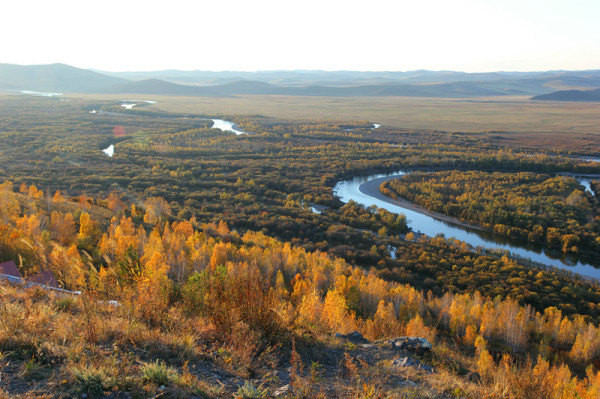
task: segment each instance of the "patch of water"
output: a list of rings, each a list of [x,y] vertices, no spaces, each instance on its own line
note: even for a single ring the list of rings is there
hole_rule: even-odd
[[[212,128],[220,129],[220,130],[234,133],[237,135],[248,134],[248,133],[237,129],[237,125],[233,122],[220,119],[210,119],[214,122]]]
[[[15,90],[18,92],[22,94],[30,95],[35,96],[47,97],[62,96],[63,94],[64,93],[52,92],[44,92],[25,90]]]
[[[578,178],[579,183],[585,187],[585,190],[593,195],[594,193],[592,189],[591,188],[591,180],[589,179]]]
[[[149,104],[157,104],[157,101],[147,100],[137,100],[131,99],[127,100],[127,99],[125,100],[120,100],[122,101],[130,103],[139,103],[141,102]]]
[[[103,153],[110,157],[113,157],[114,153],[114,144],[111,144],[110,146],[105,149],[102,150]]]

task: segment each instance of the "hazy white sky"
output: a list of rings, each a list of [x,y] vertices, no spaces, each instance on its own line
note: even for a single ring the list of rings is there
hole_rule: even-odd
[[[5,0],[0,3],[0,62],[24,64],[65,63],[79,67],[116,71],[173,69],[228,70],[320,69],[331,70],[411,70],[418,69],[480,71],[511,70],[600,69],[600,0],[417,0],[413,1],[353,0],[211,0],[167,1],[145,0],[77,0]]]

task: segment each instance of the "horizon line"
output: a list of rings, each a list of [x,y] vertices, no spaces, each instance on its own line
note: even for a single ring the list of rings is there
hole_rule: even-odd
[[[56,62],[37,64],[24,64],[5,62],[0,62],[0,65],[11,65],[28,67],[41,66],[61,65],[102,73],[150,73],[175,71],[176,72],[191,72],[224,73],[248,73],[281,72],[320,72],[333,73],[346,72],[369,73],[399,73],[422,72],[451,73],[477,74],[496,73],[539,73],[562,72],[583,72],[600,71],[600,67],[591,69],[546,69],[524,70],[503,70],[469,71],[449,69],[428,69],[424,68],[401,70],[384,69],[380,70],[344,69],[269,69],[246,70],[226,69],[217,70],[211,69],[180,69],[174,68],[156,69],[118,70],[111,70],[92,67],[89,68],[76,66],[62,62]]]

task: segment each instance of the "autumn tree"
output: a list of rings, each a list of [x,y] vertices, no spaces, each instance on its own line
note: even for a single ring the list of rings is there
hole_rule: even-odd
[[[72,215],[69,213],[62,214],[58,212],[52,212],[50,219],[50,230],[52,234],[52,238],[54,239],[63,245],[68,245],[72,243],[75,237],[76,231],[76,226]]]
[[[52,198],[52,202],[56,204],[64,203],[66,201],[64,197],[58,189],[53,196]]]
[[[20,210],[20,204],[13,190],[13,184],[9,181],[4,181],[0,186],[0,216],[3,223],[7,224],[11,221],[15,220],[19,214]]]
[[[58,281],[61,283],[62,287],[68,290],[79,290],[85,285],[85,271],[86,267],[75,245],[66,248],[60,245],[55,244],[50,254],[48,267]]]
[[[118,214],[124,209],[126,208],[126,204],[123,202],[119,193],[113,191],[109,195],[106,201],[107,205],[107,206],[113,213]]]
[[[167,201],[162,198],[156,197],[151,197],[146,200],[144,204],[146,209],[144,216],[144,222],[148,224],[153,225],[159,222],[164,220],[171,215],[171,210],[170,206]]]

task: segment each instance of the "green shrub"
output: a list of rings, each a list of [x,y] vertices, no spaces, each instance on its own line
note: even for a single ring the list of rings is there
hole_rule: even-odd
[[[73,307],[75,302],[74,298],[73,298],[69,296],[65,296],[56,300],[55,305],[58,310],[63,312],[70,311]]]
[[[23,364],[21,373],[21,377],[27,379],[32,379],[37,380],[47,378],[46,367],[37,361],[33,357],[27,361]]]
[[[239,387],[236,393],[235,397],[245,399],[255,399],[266,398],[267,392],[259,386],[260,387],[255,387],[251,382],[245,381],[243,385]]]
[[[104,371],[86,366],[71,369],[75,380],[75,388],[78,393],[84,393],[91,397],[98,397],[102,396],[104,391],[110,388],[110,384],[108,382],[108,378]]]
[[[168,366],[163,362],[158,360],[152,363],[147,363],[143,365],[142,370],[142,377],[144,381],[150,382],[160,386],[161,385],[168,386],[177,381],[179,376],[176,370],[172,367]]]

